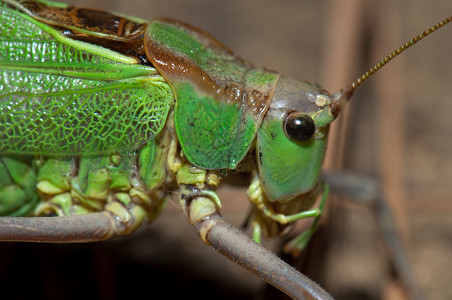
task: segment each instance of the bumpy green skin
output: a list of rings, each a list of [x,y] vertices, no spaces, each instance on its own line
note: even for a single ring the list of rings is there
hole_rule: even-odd
[[[166,175],[166,162],[164,158],[166,144],[160,144],[160,138],[151,141],[139,151],[129,151],[107,156],[56,158],[34,158],[26,157],[21,159],[6,156],[0,157],[0,215],[18,216],[55,214],[60,215],[70,215],[101,211],[109,203],[116,201],[127,207],[132,201],[141,206],[147,211],[149,219],[153,219],[163,207],[165,199],[150,198],[152,191],[158,189],[165,183]]]
[[[101,47],[80,42],[64,37],[60,32],[17,11],[2,6],[0,13],[1,24],[0,29],[0,87],[8,87],[0,93],[0,153],[69,155],[84,154],[99,154],[122,150],[135,149],[155,137],[164,126],[173,98],[171,89],[154,68],[140,64],[134,59]]]
[[[257,129],[255,121],[251,115],[242,113],[238,104],[219,101],[211,97],[203,95],[199,95],[189,83],[184,82],[176,85],[176,92],[178,95],[178,101],[176,105],[176,115],[177,133],[184,151],[189,161],[200,167],[208,169],[234,169],[248,151]]]
[[[39,199],[36,188],[36,174],[33,165],[33,163],[23,158],[0,157],[0,215],[18,216],[30,214],[38,203]]]
[[[152,62],[172,86],[177,100],[175,108],[175,126],[180,144],[188,160],[196,166],[207,169],[234,169],[248,152],[264,115],[270,103],[279,75],[275,73],[259,69],[233,55],[231,51],[210,36],[193,28],[186,24],[166,19],[153,20],[149,26],[145,42],[148,46],[147,54]]]
[[[166,179],[166,150],[169,146],[168,134],[161,132],[172,104],[173,94],[170,87],[154,68],[139,64],[136,58],[126,56],[108,49],[70,39],[51,27],[9,7],[0,2],[0,154],[0,215],[18,216],[51,214],[64,215],[79,214],[103,210],[109,203],[118,202],[126,208],[133,202],[145,208],[151,220],[163,206],[165,201],[164,196],[151,199],[151,195],[163,185]]]

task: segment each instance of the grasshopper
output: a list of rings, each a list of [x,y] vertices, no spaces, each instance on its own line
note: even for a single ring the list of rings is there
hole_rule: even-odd
[[[5,224],[4,239],[51,241],[55,242],[100,240],[133,232],[144,219],[154,220],[167,203],[166,191],[175,181],[181,190],[180,202],[191,224],[195,226],[205,242],[219,248],[212,236],[226,237],[228,230],[217,213],[222,204],[213,190],[228,170],[251,171],[253,178],[248,193],[254,207],[254,240],[260,241],[261,231],[270,236],[280,232],[282,227],[302,218],[314,217],[314,225],[291,244],[294,251],[303,249],[314,232],[329,190],[319,179],[329,125],[338,115],[361,80],[341,92],[331,95],[317,86],[284,78],[275,72],[256,68],[239,58],[212,37],[187,24],[169,19],[158,19],[149,23],[142,20],[86,10],[68,8],[63,5],[34,1],[5,1],[5,20],[34,27],[32,33],[12,25],[5,36],[19,36],[19,41],[36,38],[53,39],[56,49],[45,45],[31,63],[21,64],[23,51],[15,51],[23,46],[7,46],[5,54],[11,60],[3,65],[7,99],[15,104],[4,108],[2,147],[4,170],[14,184],[4,183],[4,214],[14,217],[3,219]],[[42,82],[42,74],[52,85],[41,90],[21,83],[20,78],[24,73],[33,81]],[[78,216],[55,218],[25,219],[14,216],[41,215]],[[48,228],[36,233],[33,226],[20,223],[31,221]],[[322,198],[319,208],[309,209],[320,193]],[[101,25],[91,25],[91,14],[102,20]],[[293,296],[298,295],[286,287],[279,287]],[[21,118],[20,108],[30,115],[25,119]],[[320,291],[313,291],[317,297],[328,297]],[[74,78],[78,81],[66,82],[66,78]],[[49,54],[56,56],[47,63]],[[78,220],[83,220],[80,227],[76,228]],[[57,66],[51,64],[55,61],[62,63]],[[152,101],[144,101],[149,94]],[[302,96],[292,100],[292,95]],[[227,254],[236,259],[236,254]]]

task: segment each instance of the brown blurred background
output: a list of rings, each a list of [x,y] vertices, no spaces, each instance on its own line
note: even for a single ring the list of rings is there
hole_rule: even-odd
[[[414,272],[427,299],[452,299],[452,154],[452,118],[452,98],[448,89],[452,76],[452,26],[440,31],[405,53],[357,91],[346,119],[329,148],[328,169],[342,169],[378,179],[388,196],[413,265]],[[365,1],[235,0],[224,1],[186,0],[145,1],[141,0],[70,0],[72,4],[101,8],[151,20],[157,16],[168,16],[185,21],[211,33],[240,56],[258,65],[279,71],[287,76],[317,82],[332,93],[354,80],[378,60],[416,34],[452,13],[452,2],[440,0]],[[279,299],[280,294],[203,244],[185,221],[176,203],[171,203],[164,214],[153,224],[144,226],[132,236],[89,245],[56,245],[0,244],[0,284],[2,291],[9,290],[14,298],[62,299],[79,297],[109,299],[129,297],[164,298],[188,297],[230,299]],[[331,199],[329,224],[325,242],[326,255],[318,261],[311,261],[321,272],[323,278],[315,278],[335,297],[343,299],[400,299],[388,284],[391,270],[387,263],[387,255],[369,209],[349,202]],[[247,212],[246,187],[227,183],[219,189],[224,205],[224,218],[239,226]],[[277,251],[277,242],[266,242],[267,246]]]

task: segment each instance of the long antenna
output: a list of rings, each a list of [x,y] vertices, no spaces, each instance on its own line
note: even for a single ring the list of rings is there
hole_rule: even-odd
[[[393,59],[400,54],[430,34],[434,32],[452,21],[452,16],[449,17],[439,22],[433,26],[419,34],[409,41],[391,53],[372,67],[366,72],[340,92],[345,99],[350,99],[356,89],[371,76]]]

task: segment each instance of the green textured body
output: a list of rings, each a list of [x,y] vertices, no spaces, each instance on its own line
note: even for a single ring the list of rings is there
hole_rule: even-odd
[[[149,194],[163,184],[166,176],[166,163],[159,148],[167,148],[168,140],[163,144],[155,140],[165,124],[173,99],[171,88],[152,66],[144,65],[137,59],[106,48],[67,38],[58,30],[2,3],[0,10],[0,119],[0,215],[58,214],[65,215],[84,213],[102,210],[108,201],[119,200],[125,204],[133,198],[144,204],[150,215],[157,204],[150,201]]]
[[[307,216],[318,217],[318,211],[307,211],[321,190],[319,182],[329,124],[336,116],[330,112],[331,98],[327,92],[313,85],[284,78],[275,72],[257,68],[240,58],[213,37],[187,24],[161,17],[150,22],[95,10],[42,1],[24,1],[0,0],[0,9],[0,198],[0,215],[76,215],[107,210],[120,218],[127,228],[136,228],[146,215],[150,221],[156,217],[166,202],[168,189],[175,183],[185,191],[192,191],[207,198],[220,208],[221,202],[213,190],[220,182],[220,175],[237,168],[246,156],[250,157],[241,169],[253,174],[248,196],[256,209],[256,226],[279,228],[268,224],[285,224]],[[285,131],[287,119],[295,112],[312,121],[314,128],[305,141],[298,141]],[[281,218],[286,213],[296,215]],[[210,204],[199,211],[209,210]]]
[[[163,127],[173,98],[171,89],[154,68],[139,64],[136,59],[122,55],[105,48],[69,39],[60,32],[22,13],[3,7],[1,14],[2,25],[0,29],[0,66],[2,73],[0,84],[3,88],[0,94],[0,153],[73,155],[110,153],[113,151],[134,149],[154,138]]]
[[[163,150],[167,145],[157,145],[154,139],[138,151],[126,151],[110,155],[66,157],[33,157],[1,156],[0,161],[0,215],[18,216],[29,215],[67,215],[82,214],[100,211],[109,203],[118,201],[127,206],[132,200],[146,208],[149,219],[156,217],[166,199],[151,199],[151,193],[164,185],[166,177],[166,168]]]
[[[177,99],[175,109],[175,125],[180,144],[189,161],[195,165],[207,169],[235,169],[238,164],[249,151],[256,133],[271,102],[279,77],[277,73],[255,68],[250,64],[237,57],[226,47],[209,35],[183,23],[167,19],[155,19],[149,26],[148,33],[145,38],[145,47],[152,62],[172,86]]]
[[[100,211],[111,198],[120,198],[124,202],[136,184],[145,195],[162,186],[167,169],[165,157],[159,157],[153,149],[169,147],[169,138],[157,146],[156,139],[167,121],[168,114],[176,98],[175,128],[185,157],[196,166],[207,169],[235,168],[249,150],[260,123],[268,107],[279,74],[258,69],[236,57],[226,48],[209,36],[186,26],[163,21],[153,21],[146,32],[147,23],[134,19],[127,20],[141,33],[124,37],[105,29],[101,38],[93,31],[57,15],[45,15],[45,9],[51,7],[63,13],[71,10],[67,5],[48,2],[24,3],[20,1],[1,2],[0,55],[0,154],[0,172],[5,175],[0,180],[0,215],[58,214],[63,215]],[[176,57],[185,56],[192,68],[201,70],[209,79],[210,86],[206,89],[206,82],[194,82],[197,74],[182,79],[167,72],[158,72],[140,53],[140,44],[144,39],[165,43],[165,54],[172,60]],[[125,45],[135,46],[134,53],[115,44],[117,39],[124,39]],[[110,41],[111,45],[107,47],[85,42],[97,38],[100,44]],[[69,36],[60,26],[72,32]],[[117,16],[105,13],[109,19]]]

